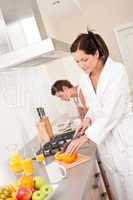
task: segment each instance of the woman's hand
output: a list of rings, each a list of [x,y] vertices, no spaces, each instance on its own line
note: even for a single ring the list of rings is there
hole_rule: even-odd
[[[66,151],[66,153],[70,154],[77,153],[77,152],[81,146],[82,146],[89,141],[87,136],[85,135],[84,135],[80,137],[71,141],[71,142],[67,148]]]
[[[84,135],[86,129],[91,125],[91,121],[90,118],[84,118],[84,119],[79,126],[76,131],[74,135],[74,137],[78,137]]]

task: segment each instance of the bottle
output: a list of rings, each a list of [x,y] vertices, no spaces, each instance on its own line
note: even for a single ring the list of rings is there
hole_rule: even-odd
[[[39,114],[40,120],[38,126],[39,133],[39,137],[41,141],[41,143],[45,143],[50,141],[50,138],[51,140],[54,136],[51,124],[50,123],[48,116],[46,116],[43,108],[37,108],[38,116]]]

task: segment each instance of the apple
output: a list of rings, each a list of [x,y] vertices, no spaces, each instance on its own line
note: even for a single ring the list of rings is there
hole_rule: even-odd
[[[32,200],[44,200],[45,198],[45,193],[44,195],[43,191],[42,191],[38,190],[40,191],[35,191],[32,195]]]
[[[30,200],[32,196],[32,192],[31,189],[23,187],[21,188],[19,188],[16,193],[16,200]]]
[[[34,188],[39,190],[42,186],[46,184],[46,180],[45,182],[44,177],[40,176],[36,176],[34,179],[35,186],[36,187]]]
[[[40,192],[41,190],[45,195],[45,197],[48,196],[49,193],[53,191],[53,188],[50,186],[46,184],[44,185],[40,188]]]

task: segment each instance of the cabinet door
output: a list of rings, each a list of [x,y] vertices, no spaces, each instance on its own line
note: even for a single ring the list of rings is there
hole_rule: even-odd
[[[93,162],[93,169],[91,178],[88,181],[88,200],[109,200],[106,190],[103,180],[98,164],[96,159],[94,159]]]

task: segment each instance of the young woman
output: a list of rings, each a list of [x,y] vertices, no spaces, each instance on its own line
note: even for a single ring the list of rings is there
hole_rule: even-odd
[[[125,67],[120,63],[113,61],[109,56],[109,52],[107,47],[104,41],[99,34],[96,34],[88,30],[88,34],[83,34],[79,35],[73,43],[71,47],[71,51],[74,58],[77,63],[78,63],[85,73],[81,80],[81,86],[83,93],[87,97],[85,100],[89,107],[89,110],[86,115],[85,119],[75,133],[81,135],[80,138],[73,140],[70,144],[67,149],[67,153],[73,153],[74,151],[78,151],[79,148],[87,142],[92,141],[96,143],[98,151],[109,179],[110,185],[113,192],[116,200],[133,200],[133,119],[132,104],[130,100],[128,80],[127,73]]]
[[[77,109],[78,112],[81,120],[83,120],[83,119],[85,115],[88,110],[87,106],[86,105],[85,99],[82,92],[80,87],[78,86],[73,86],[70,81],[66,80],[58,80],[52,85],[51,90],[51,94],[56,96],[62,100],[63,101],[68,101],[73,100],[76,105]]]

